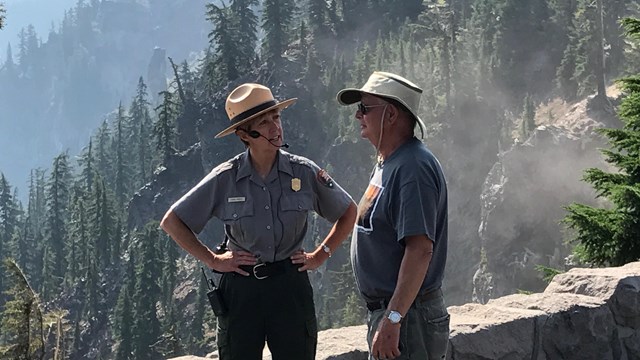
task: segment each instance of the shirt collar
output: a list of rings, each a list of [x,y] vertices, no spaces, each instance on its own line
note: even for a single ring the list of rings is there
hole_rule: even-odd
[[[291,176],[293,176],[293,171],[291,165],[290,158],[290,154],[279,149],[278,154],[278,169],[280,172],[284,172],[290,175]]]
[[[249,149],[247,148],[245,152],[240,156],[239,161],[239,165],[236,177],[236,183],[242,179],[251,175],[252,171]],[[281,172],[285,172],[291,176],[293,176],[293,172],[291,164],[289,160],[290,154],[281,150],[278,151],[277,159],[278,165],[277,169]]]
[[[240,181],[242,179],[251,175],[251,165],[249,153],[249,149],[247,148],[243,154],[239,157],[239,163],[238,170],[236,176],[236,182]]]

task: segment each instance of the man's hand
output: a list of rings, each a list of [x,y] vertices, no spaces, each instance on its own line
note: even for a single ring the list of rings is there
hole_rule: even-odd
[[[245,276],[249,276],[250,274],[240,268],[240,266],[245,265],[257,265],[257,258],[252,254],[248,252],[244,251],[228,251],[224,253],[219,255],[215,255],[215,259],[212,264],[209,265],[211,268],[219,272],[235,272]]]
[[[388,359],[393,359],[400,356],[399,342],[401,325],[399,324],[393,324],[385,317],[383,317],[373,338],[371,353],[374,358],[379,360]]]
[[[326,253],[321,254],[317,251],[313,253],[307,253],[301,250],[292,255],[290,258],[294,264],[303,264],[298,270],[300,272],[310,270],[314,270],[321,266],[328,256]]]

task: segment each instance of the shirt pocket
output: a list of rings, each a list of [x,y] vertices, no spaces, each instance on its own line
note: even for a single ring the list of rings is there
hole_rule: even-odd
[[[253,203],[250,199],[243,202],[226,203],[223,210],[220,218],[224,224],[229,226],[231,231],[231,235],[238,243],[242,243],[247,234],[242,229],[247,229],[250,225],[254,214]]]
[[[233,223],[245,217],[253,216],[254,212],[253,205],[251,200],[247,200],[242,202],[236,202],[226,203],[223,211],[221,220],[226,223]]]
[[[295,240],[301,239],[306,229],[307,219],[307,215],[310,210],[313,210],[313,197],[311,193],[296,193],[292,194],[285,194],[281,199],[281,207],[285,231],[285,236],[293,229],[294,233],[292,234]]]

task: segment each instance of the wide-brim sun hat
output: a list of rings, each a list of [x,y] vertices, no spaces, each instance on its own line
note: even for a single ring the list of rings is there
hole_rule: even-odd
[[[297,101],[296,97],[279,102],[274,98],[270,89],[262,85],[253,83],[245,83],[233,90],[227,98],[225,105],[225,109],[231,122],[231,125],[216,135],[215,138],[223,137],[232,133],[239,127],[261,115],[275,109],[283,110]]]
[[[423,90],[415,84],[403,77],[392,73],[378,71],[374,71],[363,86],[359,89],[353,88],[347,88],[338,92],[337,97],[338,102],[343,105],[350,105],[361,101],[362,95],[364,93],[395,100],[402,104],[414,117],[424,133],[426,126],[418,114],[420,99]]]

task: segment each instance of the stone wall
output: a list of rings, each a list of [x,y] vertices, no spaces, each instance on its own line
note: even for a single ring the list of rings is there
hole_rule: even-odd
[[[640,359],[640,261],[615,268],[576,268],[556,276],[543,293],[510,295],[490,301],[485,305],[475,303],[449,307],[451,318],[451,333],[447,358],[452,360],[525,359],[541,360],[572,359],[588,360],[629,359]],[[327,330],[319,333],[318,360],[367,360],[366,327],[362,326]],[[204,358],[187,356],[172,359],[186,360],[217,359],[217,354],[213,353]],[[266,350],[264,359],[272,359]]]

